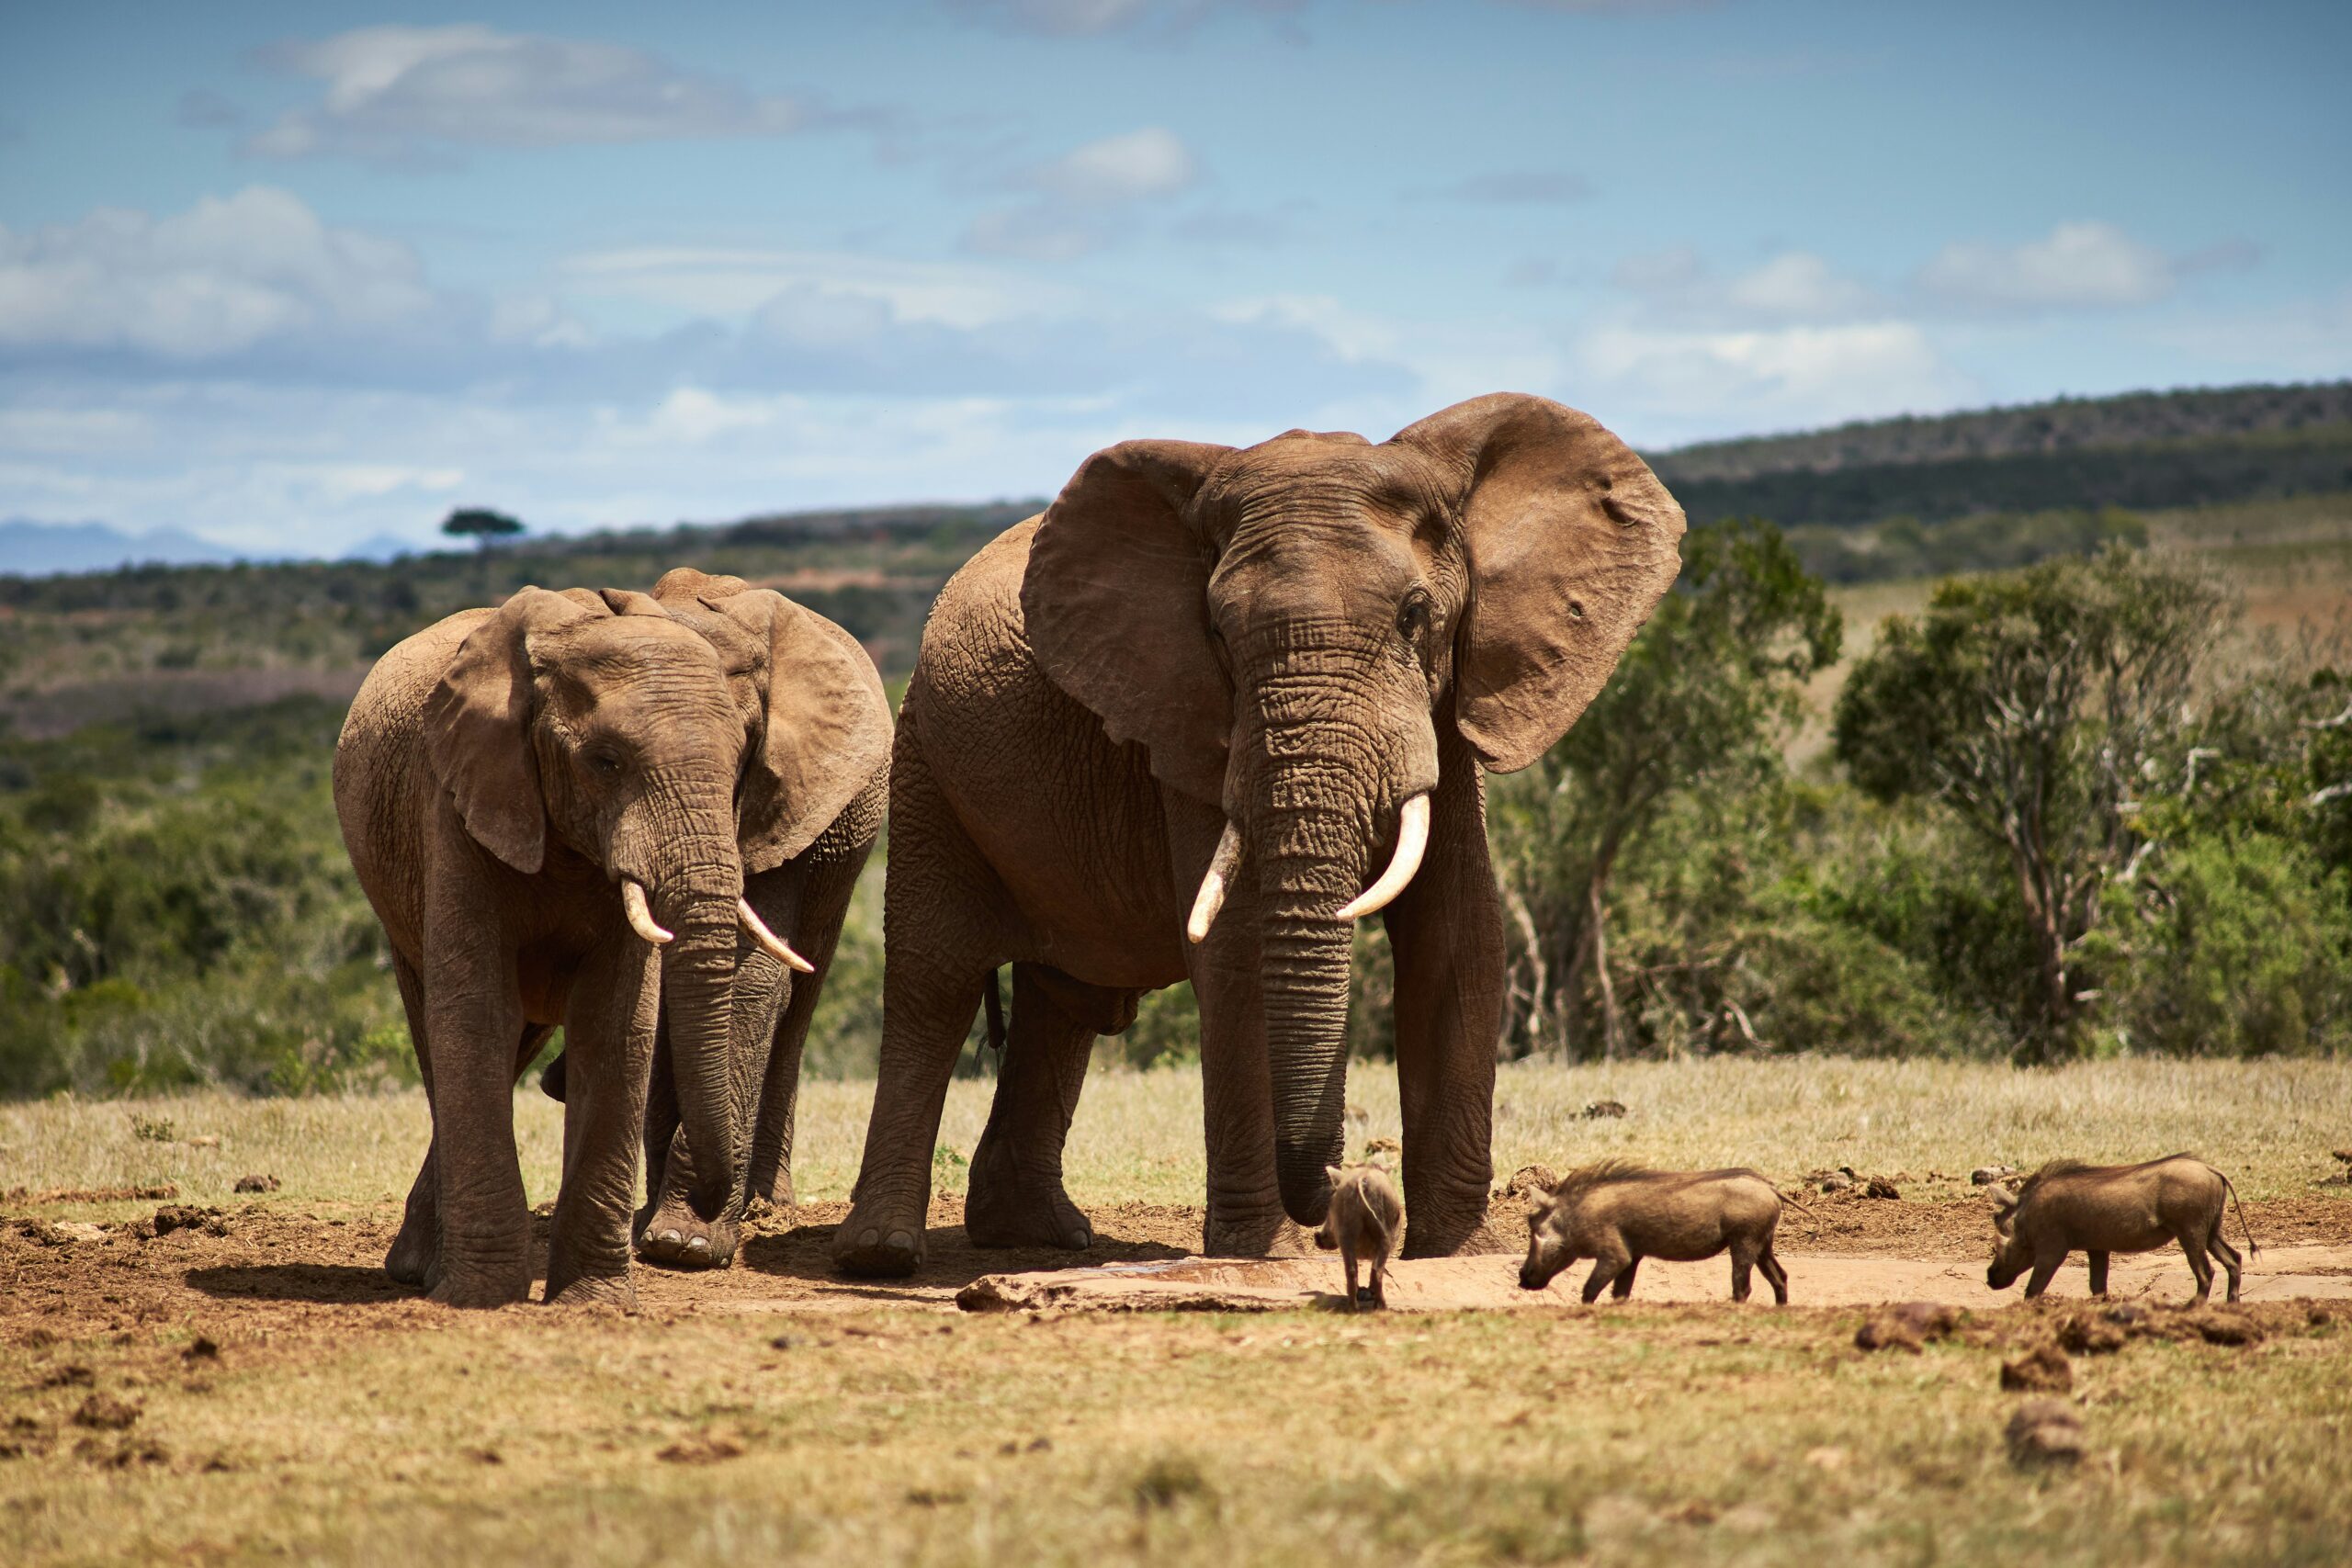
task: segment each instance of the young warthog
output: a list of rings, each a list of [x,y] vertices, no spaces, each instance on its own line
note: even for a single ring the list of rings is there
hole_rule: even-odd
[[[1611,1160],[1572,1172],[1552,1187],[1536,1189],[1543,1205],[1529,1215],[1530,1247],[1519,1278],[1522,1289],[1540,1290],[1578,1258],[1596,1260],[1581,1293],[1590,1304],[1606,1286],[1617,1300],[1630,1296],[1639,1262],[1647,1256],[1676,1261],[1697,1261],[1731,1250],[1733,1300],[1745,1303],[1750,1293],[1751,1269],[1760,1268],[1781,1305],[1788,1303],[1787,1275],[1774,1256],[1773,1244],[1782,1201],[1770,1181],[1754,1170],[1740,1168],[1699,1172],[1653,1172]]]
[[[2040,1297],[2071,1249],[2086,1251],[2091,1294],[2106,1295],[2109,1254],[2151,1251],[2177,1240],[2184,1250],[2196,1280],[2195,1301],[2207,1301],[2213,1279],[2208,1254],[2222,1262],[2228,1278],[2227,1301],[2240,1299],[2241,1257],[2222,1237],[2225,1199],[2235,1200],[2234,1189],[2224,1175],[2192,1156],[2178,1154],[2134,1166],[2095,1167],[2074,1161],[2055,1161],[2040,1168],[2012,1196],[2005,1188],[1992,1188],[1997,1239],[1986,1278],[1989,1288],[2003,1291],[2030,1269],[2025,1297]],[[2248,1251],[2258,1251],[2247,1228]]]
[[[1334,1188],[1327,1216],[1315,1239],[1323,1250],[1340,1250],[1343,1262],[1347,1297],[1352,1312],[1367,1300],[1376,1308],[1385,1308],[1385,1271],[1401,1225],[1403,1206],[1399,1193],[1385,1170],[1376,1165],[1326,1168]],[[1358,1290],[1358,1263],[1370,1260],[1369,1290]]]

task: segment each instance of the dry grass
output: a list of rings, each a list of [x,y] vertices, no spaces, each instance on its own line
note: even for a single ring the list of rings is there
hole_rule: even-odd
[[[2003,1450],[1998,1362],[2049,1332],[2046,1314],[2013,1306],[1920,1356],[1857,1352],[1850,1312],[1646,1305],[1504,1315],[973,1318],[880,1295],[871,1307],[797,1307],[682,1284],[637,1319],[536,1308],[463,1315],[404,1301],[264,1303],[152,1292],[63,1320],[0,1311],[1,1496],[7,1561],[32,1565],[135,1561],[1012,1563],[1542,1562],[2338,1562],[2352,1555],[2352,1330],[2275,1307],[2273,1334],[2251,1347],[2148,1342],[2073,1363],[2090,1455],[2072,1471],[2017,1470]],[[2249,1194],[2305,1194],[2352,1116],[2352,1064],[2117,1062],[2033,1075],[1982,1066],[1806,1061],[1510,1067],[1498,1089],[1498,1167],[1619,1154],[1666,1163],[1885,1168],[2144,1155],[2195,1145],[2233,1170]],[[0,1109],[0,1189],[175,1182],[193,1201],[226,1201],[236,1176],[265,1169],[285,1181],[272,1213],[362,1212],[352,1226],[380,1235],[419,1150],[424,1110],[416,1096],[286,1101],[52,1102]],[[1070,1168],[1080,1201],[1199,1201],[1197,1074],[1098,1074],[1080,1109]],[[803,1190],[815,1199],[845,1192],[871,1086],[818,1082],[806,1092]],[[533,1196],[551,1191],[558,1109],[530,1092],[516,1100]],[[1395,1132],[1394,1075],[1358,1068],[1359,1137]],[[98,1252],[77,1279],[187,1266],[162,1242]],[[968,1154],[990,1085],[957,1083],[942,1142]],[[127,1430],[75,1425],[93,1395],[138,1407]],[[17,1278],[30,1282],[59,1255],[19,1244]],[[153,1205],[42,1205],[50,1218]],[[1629,1108],[1622,1120],[1580,1114],[1604,1097]],[[186,1354],[198,1334],[219,1337],[217,1358]]]
[[[2024,1167],[2060,1156],[2121,1162],[2190,1148],[2223,1166],[2249,1198],[2306,1194],[2352,1126],[2352,1063],[2321,1060],[2106,1062],[2030,1073],[1986,1064],[1805,1058],[1579,1066],[1507,1064],[1498,1076],[1494,1159],[1499,1178],[1532,1161],[1560,1167],[1613,1156],[1684,1168],[1746,1163],[1781,1176],[1847,1165],[1868,1171],[1954,1172],[1992,1162]],[[239,1176],[266,1172],[311,1201],[367,1206],[404,1196],[424,1146],[428,1117],[419,1092],[379,1096],[248,1100],[219,1096],[124,1101],[53,1101],[0,1106],[0,1190],[175,1184],[189,1201],[223,1202]],[[1195,1068],[1096,1073],[1089,1082],[1069,1147],[1069,1184],[1078,1201],[1200,1203],[1204,1188],[1200,1080]],[[871,1083],[811,1081],[804,1087],[796,1175],[804,1200],[845,1199],[853,1181],[872,1094]],[[527,1089],[514,1101],[526,1185],[534,1202],[553,1197],[559,1169],[561,1109]],[[1356,1063],[1351,1076],[1351,1138],[1398,1135],[1395,1073],[1383,1064]],[[986,1120],[992,1080],[958,1080],[951,1089],[939,1144],[968,1159]],[[1623,1119],[1585,1119],[1584,1107],[1607,1099],[1630,1108]],[[170,1123],[171,1142],[137,1136],[140,1123]],[[960,1190],[960,1167],[942,1157],[943,1186]],[[88,1213],[124,1212],[136,1205],[88,1205]]]
[[[2079,1469],[2049,1474],[2011,1468],[1999,1438],[2014,1399],[1996,1386],[2002,1346],[1941,1344],[1917,1357],[1854,1351],[1852,1316],[1825,1312],[1641,1307],[1518,1319],[1475,1315],[1361,1322],[1328,1315],[956,1320],[887,1310],[817,1322],[731,1315],[633,1322],[540,1310],[439,1318],[427,1333],[224,1345],[219,1361],[185,1362],[177,1328],[72,1352],[107,1394],[144,1403],[130,1432],[83,1433],[68,1421],[87,1388],[38,1389],[63,1354],[2,1350],[10,1409],[51,1446],[0,1465],[12,1561],[27,1564],[173,1560],[375,1564],[437,1562],[1292,1563],[1305,1561],[1875,1563],[2336,1562],[2352,1551],[2352,1450],[2345,1441],[2352,1374],[2344,1327],[2294,1328],[2251,1348],[2150,1343],[2076,1366],[2090,1455]]]

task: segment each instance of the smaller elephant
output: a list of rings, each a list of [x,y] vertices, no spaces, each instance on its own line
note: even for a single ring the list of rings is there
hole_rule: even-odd
[[[629,1301],[630,1207],[659,1022],[667,1015],[678,1134],[695,1151],[678,1185],[699,1215],[723,1216],[743,1185],[745,1064],[733,1015],[740,968],[754,952],[784,966],[803,963],[746,896],[747,886],[807,852],[865,792],[889,749],[890,724],[871,662],[840,629],[778,594],[696,572],[672,572],[654,592],[522,589],[498,608],[463,612],[410,637],[380,659],[354,701],[336,750],[334,796],[357,879],[384,927],[433,1116],[433,1138],[385,1268],[451,1305],[492,1306],[526,1298],[531,1282],[528,1217],[514,1140],[511,1087],[558,1024],[566,1032],[564,1159],[546,1278],[549,1302]]]

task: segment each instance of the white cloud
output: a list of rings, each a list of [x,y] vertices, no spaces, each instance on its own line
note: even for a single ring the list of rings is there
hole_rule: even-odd
[[[1198,177],[1198,165],[1187,145],[1165,128],[1149,127],[1089,142],[1036,171],[1031,179],[1039,187],[1070,201],[1085,204],[1110,204],[1176,194],[1193,185]]]
[[[1570,375],[1589,408],[1623,408],[1625,421],[1672,437],[1744,429],[1792,428],[1953,406],[1971,393],[1967,380],[1945,364],[1920,326],[1905,321],[1877,321],[1726,331],[1654,330],[1623,322],[1596,329],[1572,346]]]
[[[749,314],[787,290],[810,289],[885,302],[896,317],[970,328],[1035,310],[1069,305],[1067,292],[972,264],[913,262],[853,254],[701,247],[644,247],[579,254],[561,265],[566,288],[578,297],[643,300],[701,315],[735,316]]]
[[[1091,37],[1147,29],[1181,34],[1218,11],[1239,11],[1283,18],[1306,9],[1306,0],[944,0],[947,9],[1006,30],[1057,37]]]
[[[1839,275],[1820,256],[1804,252],[1789,252],[1726,282],[1723,299],[1731,308],[1784,320],[1824,321],[1849,318],[1871,310],[1875,303],[1871,291],[1858,282]]]
[[[1183,141],[1164,128],[1149,127],[1093,141],[1015,177],[1014,185],[1040,192],[1038,198],[1015,207],[982,211],[968,225],[962,242],[968,252],[1046,262],[1067,262],[1102,248],[1121,231],[1122,215],[1142,203],[1174,197],[1194,185],[1201,175],[1197,161]]]
[[[806,105],[788,97],[753,95],[728,82],[679,69],[646,51],[593,40],[503,33],[478,24],[435,27],[372,26],[318,40],[287,40],[264,51],[264,62],[279,72],[322,84],[320,101],[290,111],[246,141],[247,152],[279,158],[338,153],[385,162],[434,161],[467,146],[543,147],[568,144],[777,135],[803,128],[811,117]]]
[[[2137,241],[2112,224],[2096,221],[2060,223],[2045,237],[2008,248],[1969,241],[1947,244],[1918,273],[1919,288],[1937,300],[1963,307],[2006,310],[2126,307],[2151,303],[2167,297],[2177,285],[2179,268],[2165,253]]]
[[[160,218],[127,209],[99,209],[76,221],[18,232],[0,227],[0,344],[132,351],[176,360],[231,354],[292,335],[385,330],[432,316],[437,303],[414,254],[402,244],[358,231],[329,226],[296,197],[281,189],[254,186],[226,198],[206,197],[187,211]]]
[[[1685,320],[1728,325],[1770,322],[1854,321],[1883,313],[1883,304],[1867,286],[1841,274],[1818,254],[1799,251],[1785,252],[1744,273],[1719,277],[1690,246],[1622,258],[1611,274],[1616,287],[1641,297],[1651,309]]]

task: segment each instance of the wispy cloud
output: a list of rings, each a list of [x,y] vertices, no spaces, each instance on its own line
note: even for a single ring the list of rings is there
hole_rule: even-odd
[[[1069,261],[1108,244],[1128,209],[1182,195],[1202,178],[1199,162],[1183,140],[1162,127],[1148,127],[1089,141],[1057,158],[1022,171],[1008,183],[1036,193],[1032,201],[983,212],[972,220],[964,235],[965,248],[975,253],[1048,262]]]
[[[2010,246],[1961,241],[1944,246],[1921,267],[1916,281],[1922,293],[1937,303],[1966,309],[2003,311],[2126,308],[2150,304],[2171,296],[2187,272],[2252,265],[2253,249],[2241,243],[2178,259],[2103,220],[2058,223],[2046,236]]]
[[[355,29],[322,39],[281,41],[260,51],[261,63],[271,70],[321,85],[319,100],[289,111],[245,141],[248,152],[269,157],[346,156],[388,164],[445,164],[464,149],[782,135],[806,128],[816,116],[810,105],[794,97],[756,94],[718,78],[680,69],[647,51],[594,40],[501,32],[475,23],[435,28],[384,26]]]

